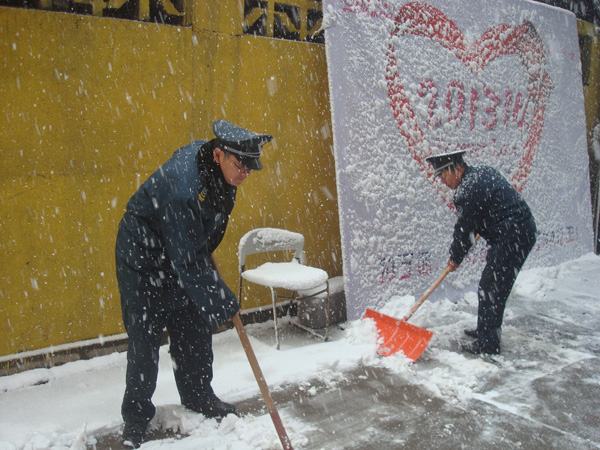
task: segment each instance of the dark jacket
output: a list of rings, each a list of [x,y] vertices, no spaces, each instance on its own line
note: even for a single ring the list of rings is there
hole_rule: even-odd
[[[128,202],[125,213],[119,225],[116,249],[117,264],[123,264],[137,272],[145,283],[168,293],[160,296],[175,303],[182,301],[182,296],[191,299],[207,322],[213,326],[222,323],[233,316],[239,308],[234,294],[216,274],[211,267],[210,256],[221,242],[235,201],[236,188],[226,183],[219,168],[212,158],[212,148],[204,141],[196,141],[177,150],[172,157],[144,182]]]
[[[466,166],[459,186],[454,193],[454,204],[456,208],[458,218],[454,228],[453,239],[450,249],[450,261],[460,264],[471,246],[476,235],[479,234],[491,245],[502,243],[523,242],[535,238],[536,226],[531,210],[523,198],[496,169],[486,166]]]

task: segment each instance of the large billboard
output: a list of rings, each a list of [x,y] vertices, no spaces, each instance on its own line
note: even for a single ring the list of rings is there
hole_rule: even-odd
[[[515,0],[447,0],[420,2],[373,0],[324,0],[324,18],[334,130],[334,141],[348,314],[350,319],[361,317],[367,307],[378,308],[394,295],[421,295],[445,268],[455,219],[451,191],[434,178],[425,158],[434,154],[465,149],[468,164],[486,164],[499,169],[531,205],[539,230],[538,242],[526,266],[555,264],[593,250],[585,122],[576,20],[572,13],[534,2]],[[432,298],[443,296],[454,298],[477,281],[485,260],[486,244],[481,239],[456,273],[451,274]]]

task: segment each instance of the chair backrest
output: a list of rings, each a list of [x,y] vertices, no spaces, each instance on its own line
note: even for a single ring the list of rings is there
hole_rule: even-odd
[[[248,232],[240,239],[239,246],[239,268],[241,273],[245,265],[246,256],[258,253],[290,250],[295,252],[293,258],[298,260],[298,262],[303,263],[303,249],[305,240],[302,234],[282,229],[272,228],[258,228]]]

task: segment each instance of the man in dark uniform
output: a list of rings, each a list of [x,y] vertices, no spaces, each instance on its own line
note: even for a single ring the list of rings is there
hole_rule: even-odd
[[[486,259],[486,264],[479,283],[478,294],[478,315],[477,328],[473,330],[465,330],[466,335],[477,338],[474,342],[462,346],[463,351],[478,354],[500,354],[501,329],[506,302],[519,272],[536,241],[536,225],[531,210],[523,198],[497,170],[487,166],[469,166],[463,161],[464,150],[430,157],[426,160],[433,165],[436,174],[445,185],[454,190],[454,204],[458,218],[455,225],[448,264],[450,271],[457,270],[478,234],[486,240],[489,246]]]
[[[271,135],[253,133],[221,119],[213,123],[214,140],[208,141],[195,141],[177,150],[172,157],[143,183],[129,201],[120,224],[116,244],[116,265],[124,325],[129,338],[127,357],[126,388],[122,405],[122,415],[124,420],[123,443],[138,448],[143,441],[147,427],[156,411],[151,399],[156,387],[160,341],[164,328],[168,330],[176,384],[183,406],[209,417],[223,417],[228,414],[236,414],[235,407],[219,400],[211,388],[213,358],[211,329],[232,318],[239,310],[237,299],[213,268],[216,263],[211,256],[222,240],[235,200],[237,187],[254,171],[263,168],[260,159],[263,145],[272,140]]]

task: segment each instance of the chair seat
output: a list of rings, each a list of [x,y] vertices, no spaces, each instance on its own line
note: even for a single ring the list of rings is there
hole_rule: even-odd
[[[325,283],[328,279],[328,273],[321,269],[303,265],[296,262],[287,262],[275,263],[267,262],[256,268],[244,271],[241,275],[245,280],[261,285],[291,290],[295,291],[314,288]]]
[[[239,241],[239,293],[238,298],[241,304],[243,297],[242,285],[244,281],[258,285],[270,287],[276,345],[277,349],[281,348],[280,343],[278,323],[278,299],[281,312],[290,313],[294,304],[300,300],[305,301],[321,297],[325,299],[325,312],[326,324],[324,333],[301,324],[298,319],[291,322],[314,336],[327,341],[329,336],[330,314],[330,296],[328,275],[326,271],[319,268],[304,265],[304,248],[305,240],[302,234],[283,229],[271,228],[257,228],[247,232]],[[246,269],[246,256],[269,252],[260,259],[252,261],[252,268]],[[266,261],[266,256],[271,260],[258,267],[253,267],[259,262]],[[293,251],[291,262],[279,262],[288,258]],[[283,289],[289,292],[276,292]]]

